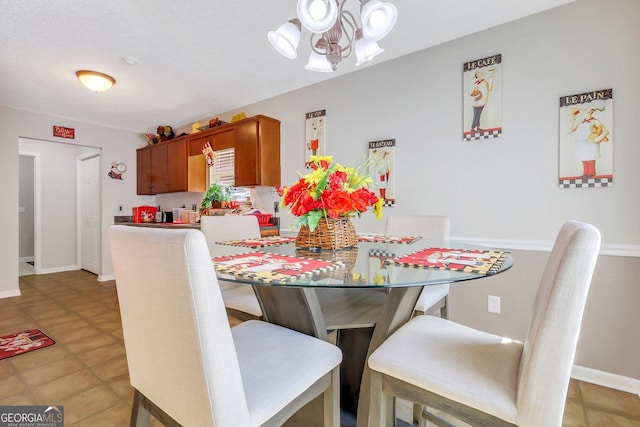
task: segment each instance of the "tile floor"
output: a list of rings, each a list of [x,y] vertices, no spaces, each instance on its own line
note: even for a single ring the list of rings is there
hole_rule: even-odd
[[[55,340],[56,344],[50,347],[0,361],[0,405],[64,405],[66,427],[84,426],[99,427],[127,426],[129,421],[132,392],[129,382],[115,287],[114,282],[98,282],[95,275],[82,271],[67,272],[42,275],[29,275],[28,271],[20,279],[21,297],[0,299],[0,336],[31,328],[39,328]],[[640,398],[636,395],[572,380],[568,395],[563,427],[621,426],[640,426]],[[153,426],[160,424],[152,421]]]

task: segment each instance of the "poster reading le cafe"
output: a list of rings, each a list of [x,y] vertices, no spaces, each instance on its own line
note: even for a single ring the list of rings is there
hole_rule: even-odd
[[[502,85],[501,80],[502,54],[497,54],[492,56],[467,62],[463,66],[463,103],[464,107],[463,118],[463,141],[475,141],[491,139],[499,137],[502,132]]]
[[[560,97],[559,140],[559,188],[605,187],[613,186],[613,149],[612,108],[613,100],[612,89],[607,89]]]

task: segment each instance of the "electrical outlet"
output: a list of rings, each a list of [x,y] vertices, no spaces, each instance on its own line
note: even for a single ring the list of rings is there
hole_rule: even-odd
[[[501,312],[501,298],[498,296],[493,296],[489,295],[488,298],[488,312],[498,314],[502,313]]]
[[[118,212],[121,213],[123,212],[123,205],[118,205]]]

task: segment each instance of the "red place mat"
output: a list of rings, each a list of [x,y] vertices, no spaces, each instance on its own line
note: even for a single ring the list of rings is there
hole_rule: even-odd
[[[268,236],[266,237],[257,238],[238,240],[234,240],[219,242],[217,242],[218,244],[256,248],[281,245],[295,242],[296,238],[295,237],[279,236]]]
[[[460,271],[471,273],[491,275],[499,271],[510,252],[490,250],[477,250],[442,248],[426,248],[401,257],[386,260],[386,264],[392,264],[415,268],[424,268],[444,270]]]
[[[372,234],[360,233],[358,236],[358,240],[362,242],[385,243],[410,244],[422,238],[419,236],[392,236]]]
[[[254,252],[217,257],[212,259],[215,269],[219,273],[266,283],[287,283],[304,278],[309,278],[344,266],[343,262],[334,262],[316,259],[270,253]]]
[[[53,345],[56,342],[38,329],[31,329],[0,337],[0,360],[26,353]]]

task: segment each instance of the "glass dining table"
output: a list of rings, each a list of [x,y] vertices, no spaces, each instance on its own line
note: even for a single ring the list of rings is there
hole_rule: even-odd
[[[430,285],[468,281],[487,277],[504,272],[512,266],[513,260],[508,252],[455,241],[434,241],[411,236],[389,236],[360,234],[357,247],[337,250],[316,250],[294,246],[295,237],[280,236],[215,243],[210,249],[218,279],[253,285],[265,320],[326,340],[333,338],[344,353],[341,369],[341,411],[342,425],[367,426],[369,406],[369,373],[366,361],[369,355],[391,334],[410,319],[422,288]],[[314,426],[318,424],[317,408],[309,404],[286,425]]]

